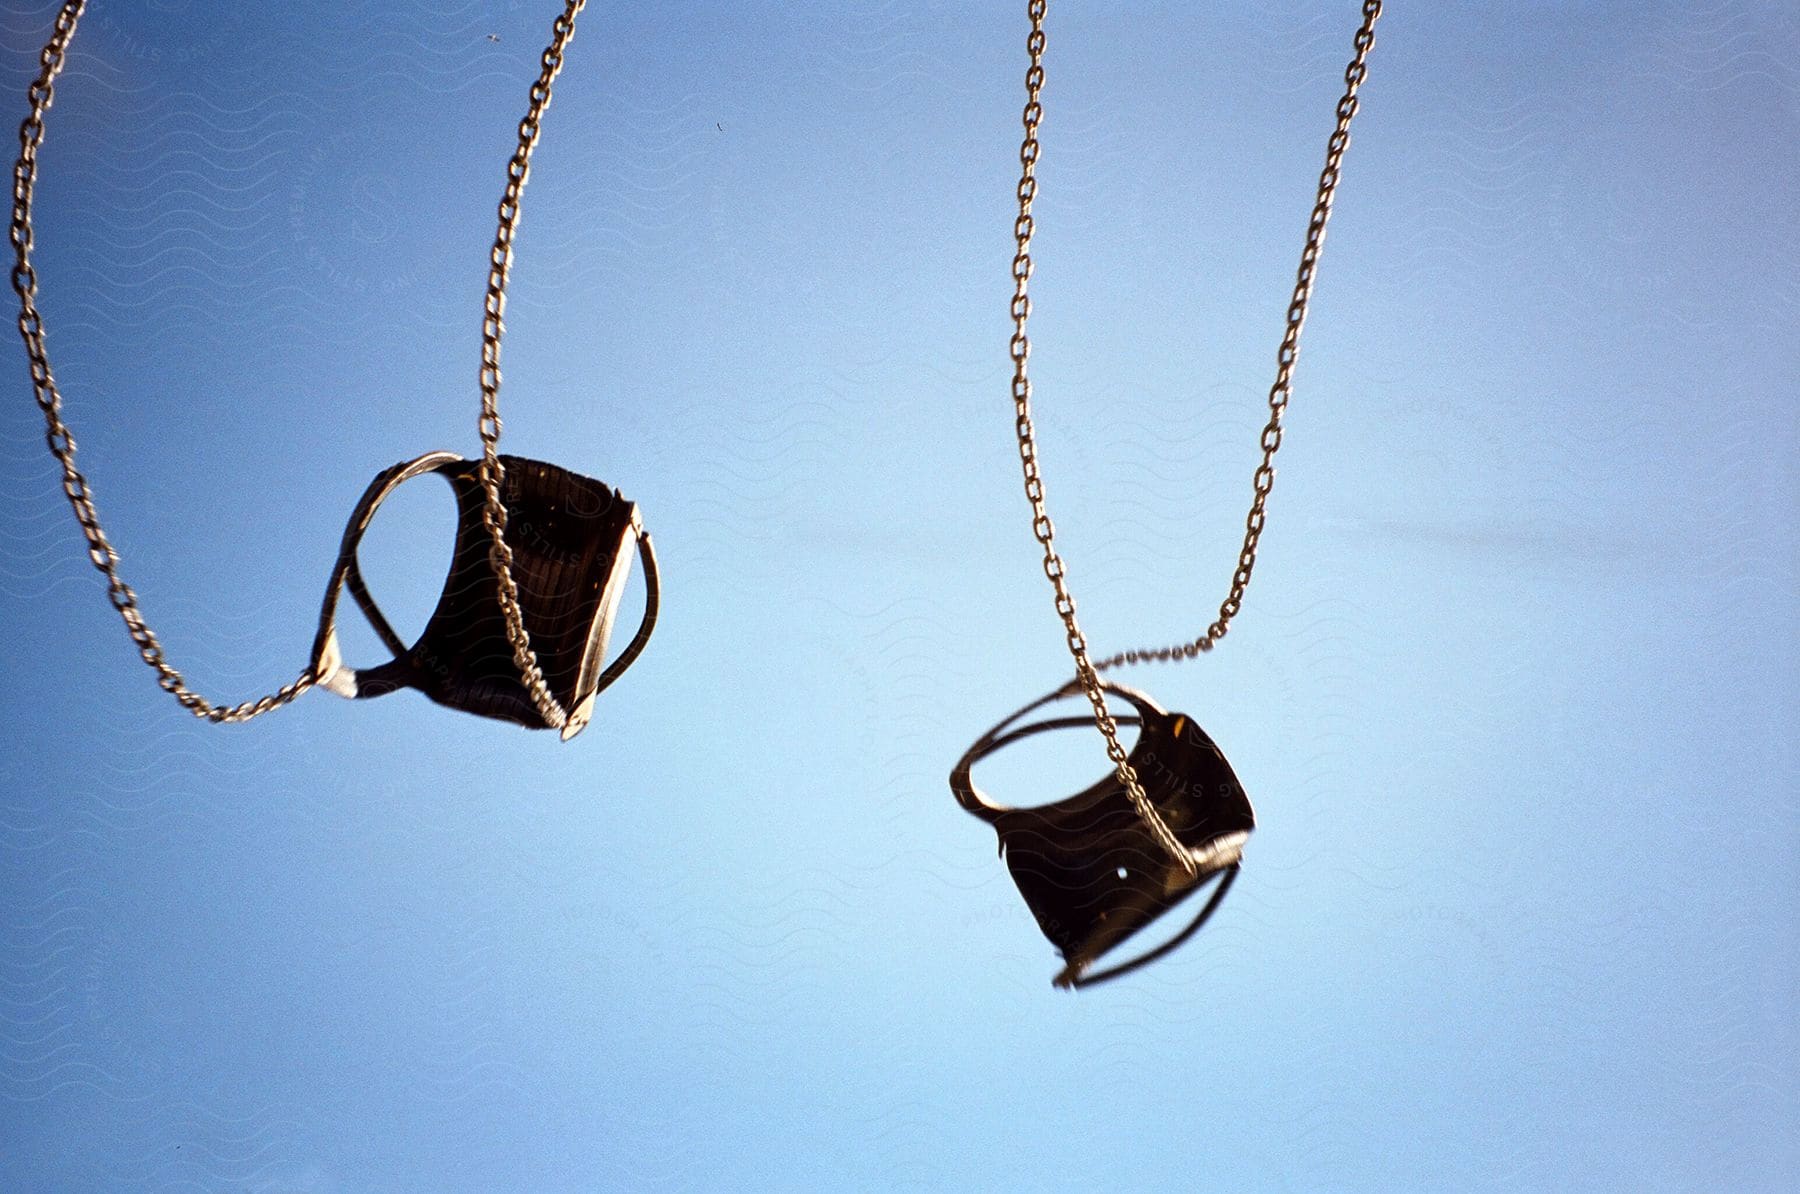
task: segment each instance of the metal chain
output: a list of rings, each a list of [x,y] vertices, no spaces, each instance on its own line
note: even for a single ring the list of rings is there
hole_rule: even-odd
[[[1026,77],[1027,100],[1023,110],[1024,137],[1020,149],[1021,175],[1017,189],[1018,213],[1015,223],[1016,252],[1012,266],[1015,288],[1010,310],[1015,328],[1008,347],[1014,368],[1011,384],[1025,491],[1033,512],[1033,532],[1043,551],[1043,568],[1055,591],[1057,611],[1065,628],[1067,645],[1075,661],[1078,681],[1091,706],[1110,758],[1134,808],[1167,853],[1191,875],[1197,874],[1197,865],[1151,803],[1118,737],[1117,724],[1107,707],[1098,675],[1089,659],[1086,639],[1077,622],[1075,601],[1068,588],[1065,566],[1054,545],[1054,528],[1046,508],[1030,406],[1031,388],[1027,365],[1030,345],[1027,329],[1030,307],[1028,283],[1032,268],[1030,246],[1035,224],[1030,210],[1036,194],[1035,168],[1039,155],[1038,126],[1042,116],[1040,96],[1045,76],[1042,64],[1045,42],[1043,23],[1048,0],[1028,0],[1031,29],[1027,44],[1031,62]]]
[[[1359,108],[1358,92],[1366,74],[1366,59],[1374,44],[1374,26],[1382,11],[1382,0],[1364,0],[1362,22],[1354,37],[1354,54],[1344,72],[1345,89],[1336,107],[1336,124],[1329,141],[1277,356],[1277,372],[1267,399],[1269,418],[1261,433],[1262,457],[1253,477],[1253,497],[1246,520],[1246,528],[1230,588],[1216,618],[1201,636],[1191,641],[1150,649],[1129,650],[1094,664],[1096,671],[1147,662],[1191,659],[1210,650],[1224,637],[1241,604],[1251,579],[1264,526],[1267,501],[1274,484],[1273,460],[1283,438],[1283,425],[1302,330],[1353,117]]]
[[[1337,105],[1337,123],[1330,138],[1278,356],[1278,374],[1269,395],[1270,419],[1262,434],[1263,457],[1254,477],[1254,496],[1232,586],[1218,617],[1197,641],[1159,650],[1131,651],[1093,663],[1079,625],[1064,563],[1054,545],[1054,527],[1047,510],[1030,407],[1031,386],[1028,374],[1031,255],[1030,246],[1035,227],[1031,211],[1036,194],[1036,166],[1040,152],[1038,128],[1041,121],[1046,0],[1029,0],[1030,34],[1020,162],[1011,312],[1014,328],[1009,348],[1014,367],[1012,386],[1024,488],[1033,513],[1033,534],[1043,550],[1043,568],[1055,591],[1055,603],[1076,668],[1076,680],[1091,705],[1109,757],[1135,809],[1166,851],[1192,875],[1196,864],[1149,800],[1118,737],[1117,723],[1107,708],[1098,672],[1125,663],[1196,656],[1221,639],[1239,609],[1252,573],[1274,477],[1273,459],[1282,439],[1282,419],[1289,397],[1299,341],[1351,121],[1358,107],[1357,92],[1366,74],[1366,58],[1374,43],[1373,27],[1382,9],[1381,0],[1363,0],[1363,18],[1354,39],[1355,54],[1345,72],[1346,91]]]
[[[107,578],[109,599],[122,618],[144,662],[157,672],[159,686],[197,717],[216,723],[244,722],[294,700],[314,685],[316,679],[310,666],[293,681],[273,693],[232,706],[217,706],[188,688],[180,672],[166,662],[161,643],[140,613],[135,592],[118,573],[119,556],[101,527],[88,482],[75,463],[76,443],[61,415],[62,401],[46,350],[43,321],[36,306],[37,278],[29,257],[33,246],[32,208],[38,150],[44,138],[44,116],[53,102],[55,81],[64,64],[66,51],[87,0],[67,0],[58,14],[52,35],[40,55],[40,71],[28,89],[30,115],[20,124],[20,154],[15,164],[10,237],[14,252],[11,281],[20,303],[18,326],[28,356],[36,401],[46,418],[48,447],[62,468],[64,492],[87,541],[89,560]]]
[[[574,34],[574,22],[587,0],[566,0],[564,11],[553,22],[552,39],[542,55],[540,75],[530,89],[530,105],[518,128],[518,142],[507,168],[507,182],[498,207],[498,227],[490,255],[483,325],[480,382],[482,411],[478,425],[484,452],[479,476],[485,493],[483,522],[491,538],[489,560],[495,576],[507,634],[523,684],[545,722],[553,728],[563,728],[569,716],[549,690],[522,619],[516,583],[511,571],[513,553],[504,539],[508,515],[500,493],[505,471],[497,456],[502,427],[498,406],[501,348],[506,291],[512,260],[512,243],[520,217],[522,193],[528,179],[531,156],[540,134],[540,123],[551,99],[551,86],[562,69],[564,53]]]

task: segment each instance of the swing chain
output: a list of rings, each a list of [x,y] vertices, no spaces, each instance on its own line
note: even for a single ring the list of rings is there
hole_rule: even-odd
[[[548,687],[522,618],[516,582],[511,571],[514,556],[505,539],[508,515],[501,495],[505,469],[497,457],[502,425],[498,407],[503,316],[513,251],[512,244],[521,213],[521,200],[544,113],[550,103],[552,85],[562,68],[566,49],[574,34],[574,22],[587,0],[566,0],[564,11],[553,22],[552,39],[541,57],[541,73],[530,89],[529,111],[519,124],[517,145],[507,167],[507,182],[498,207],[497,233],[490,253],[482,335],[482,359],[479,378],[482,411],[478,425],[484,453],[479,475],[484,492],[483,523],[490,536],[489,560],[495,576],[507,635],[523,685],[546,723],[553,728],[564,728],[569,717]]]
[[[29,258],[33,247],[32,207],[38,150],[44,138],[44,117],[53,102],[55,81],[64,66],[66,52],[87,0],[66,0],[57,17],[52,35],[40,55],[40,70],[28,90],[30,113],[20,126],[20,154],[15,163],[10,236],[15,258],[10,280],[20,302],[19,329],[29,360],[35,398],[46,419],[46,442],[63,472],[62,488],[87,541],[89,561],[107,578],[109,600],[122,619],[143,661],[157,672],[159,686],[196,717],[216,723],[241,723],[291,702],[312,687],[316,678],[310,666],[276,692],[232,706],[217,706],[188,688],[180,672],[166,661],[161,643],[140,612],[135,592],[118,573],[119,556],[101,526],[88,482],[76,464],[76,440],[61,416],[62,400],[47,354],[43,321],[36,305],[37,276]]]
[[[1336,108],[1337,123],[1330,137],[1278,355],[1277,376],[1268,398],[1270,416],[1261,436],[1262,458],[1254,476],[1254,495],[1231,589],[1216,619],[1202,636],[1190,643],[1150,650],[1132,650],[1094,663],[1079,625],[1064,563],[1054,544],[1054,526],[1048,514],[1030,405],[1031,386],[1028,374],[1031,254],[1042,104],[1045,0],[1029,0],[1029,54],[1020,159],[1011,314],[1014,330],[1008,347],[1014,368],[1011,385],[1025,492],[1033,512],[1033,534],[1043,551],[1043,568],[1055,591],[1055,603],[1076,668],[1076,682],[1091,705],[1109,757],[1136,811],[1167,852],[1192,876],[1196,864],[1148,798],[1117,735],[1117,723],[1106,707],[1099,672],[1123,664],[1194,657],[1214,646],[1239,610],[1252,573],[1274,478],[1273,459],[1280,445],[1301,333],[1350,128],[1382,4],[1381,0],[1363,0],[1361,23],[1354,37],[1354,55],[1345,71],[1345,91]]]
[[[1068,586],[1066,568],[1054,545],[1054,528],[1047,511],[1030,408],[1031,388],[1027,365],[1030,345],[1027,329],[1030,307],[1027,284],[1032,270],[1030,248],[1034,227],[1032,206],[1036,193],[1036,165],[1039,155],[1038,127],[1042,116],[1041,91],[1045,76],[1042,60],[1045,47],[1044,19],[1048,0],[1030,0],[1029,68],[1026,77],[1027,97],[1022,116],[1024,135],[1020,150],[1021,174],[1017,189],[1018,215],[1015,224],[1016,253],[1011,266],[1015,287],[1010,310],[1015,329],[1008,345],[1013,368],[1011,385],[1024,486],[1033,514],[1033,534],[1043,550],[1043,568],[1055,591],[1055,607],[1065,628],[1066,642],[1076,664],[1078,684],[1092,707],[1099,730],[1105,738],[1107,752],[1136,812],[1164,849],[1190,875],[1198,874],[1196,863],[1150,801],[1119,739],[1116,721],[1107,708],[1099,677],[1089,658],[1087,643],[1076,618],[1076,604]]]
[[[1269,417],[1260,437],[1261,459],[1253,478],[1253,496],[1246,520],[1246,528],[1230,588],[1216,618],[1202,635],[1192,641],[1150,649],[1130,649],[1094,665],[1102,671],[1121,665],[1192,658],[1209,651],[1225,636],[1249,586],[1265,521],[1266,505],[1274,483],[1273,460],[1283,438],[1283,419],[1290,395],[1302,327],[1305,319],[1343,157],[1348,145],[1351,123],[1359,107],[1358,91],[1366,75],[1366,59],[1374,44],[1374,25],[1382,10],[1381,0],[1364,0],[1362,23],[1354,36],[1354,55],[1344,70],[1345,89],[1336,107],[1336,126],[1328,140],[1327,151],[1286,316],[1283,336],[1278,350],[1276,376],[1267,398]]]

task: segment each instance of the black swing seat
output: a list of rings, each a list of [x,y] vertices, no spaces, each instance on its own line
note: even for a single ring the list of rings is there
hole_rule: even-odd
[[[325,597],[313,657],[318,683],[346,697],[367,698],[409,687],[446,706],[539,729],[550,727],[520,679],[489,557],[491,538],[482,518],[485,501],[479,463],[436,451],[378,474],[351,516]],[[655,553],[636,505],[606,485],[551,464],[503,455],[502,501],[508,513],[505,535],[523,623],[549,690],[568,715],[561,734],[567,740],[587,725],[595,697],[636,660],[654,628],[660,599]],[[402,483],[428,471],[444,477],[453,488],[459,518],[452,562],[438,603],[418,641],[408,646],[395,633],[368,592],[357,561],[357,547],[381,503]],[[337,600],[346,585],[394,659],[369,669],[351,669],[343,663],[336,632]],[[646,574],[646,607],[641,627],[618,660],[601,669],[629,571],[634,537]]]
[[[1137,714],[1116,718],[1120,725],[1138,724],[1140,734],[1128,757],[1145,791],[1196,867],[1193,875],[1171,857],[1135,809],[1123,784],[1113,773],[1079,793],[1049,805],[1014,809],[993,803],[971,781],[971,768],[982,758],[1031,735],[1050,730],[1093,726],[1089,716],[1053,718],[1019,726],[1020,719],[1051,702],[1079,692],[1073,684],[1023,707],[980,738],[959,761],[949,780],[962,807],[993,825],[1012,877],[1046,937],[1058,948],[1067,964],[1054,980],[1059,987],[1086,986],[1125,974],[1167,954],[1198,931],[1225,897],[1239,869],[1243,847],[1255,825],[1254,811],[1244,790],[1216,745],[1188,716],[1164,712],[1142,693],[1105,681],[1102,688],[1132,702]],[[1139,957],[1098,972],[1089,972],[1090,965],[1215,879],[1217,886],[1195,920],[1174,937]]]

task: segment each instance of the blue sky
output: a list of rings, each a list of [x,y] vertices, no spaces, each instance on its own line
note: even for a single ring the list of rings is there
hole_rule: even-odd
[[[1204,662],[1129,676],[1208,727],[1248,788],[1261,820],[1236,889],[1204,935],[1155,969],[1071,998],[981,824],[954,807],[944,777],[971,737],[1067,671],[1016,477],[1005,351],[1024,5],[593,4],[582,20],[528,190],[506,340],[506,449],[601,477],[643,505],[667,588],[658,637],[573,744],[456,715],[409,694],[353,705],[322,693],[246,728],[192,723],[137,664],[63,504],[18,350],[0,420],[7,791],[0,801],[0,1184],[8,1188],[298,1191],[886,1189],[1789,1190],[1800,1180],[1796,809],[1795,424],[1800,23],[1781,3],[1393,6],[1383,19],[1308,328],[1257,580],[1228,641]],[[474,453],[482,267],[506,157],[553,4],[93,2],[49,121],[37,220],[44,320],[86,469],[145,612],[192,683],[221,700],[258,695],[303,665],[342,522],[375,471],[434,447]],[[1102,653],[1196,634],[1229,581],[1283,309],[1357,6],[1265,3],[1052,6],[1032,357],[1049,498],[1089,636]],[[422,626],[448,559],[449,499],[423,484],[396,497],[367,541],[368,575],[404,633]],[[1098,741],[1076,736],[995,766],[993,786],[1020,802],[1074,791],[1104,767]],[[0,0],[5,87],[18,113],[50,5]]]

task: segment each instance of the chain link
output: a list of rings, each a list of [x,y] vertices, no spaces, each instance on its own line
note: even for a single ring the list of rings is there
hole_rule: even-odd
[[[498,228],[490,253],[482,336],[480,382],[482,411],[478,426],[484,452],[479,476],[485,493],[483,522],[491,538],[489,560],[495,576],[507,634],[523,684],[545,722],[554,729],[566,726],[568,715],[548,688],[522,618],[516,583],[511,571],[513,553],[504,539],[508,515],[500,493],[505,471],[497,455],[502,426],[498,408],[501,348],[506,291],[512,260],[512,243],[521,213],[521,197],[529,175],[531,156],[540,135],[540,123],[551,99],[551,88],[563,65],[564,53],[573,36],[575,21],[587,0],[566,0],[564,11],[553,22],[552,39],[542,55],[540,75],[531,88],[529,110],[518,126],[518,142],[507,168],[507,182],[498,207]]]
[[[1093,663],[1079,625],[1064,563],[1054,545],[1054,525],[1048,515],[1030,406],[1028,318],[1031,312],[1028,285],[1033,266],[1030,248],[1035,226],[1031,209],[1037,193],[1036,168],[1040,153],[1038,130],[1042,117],[1046,0],[1029,0],[1028,68],[1020,158],[1011,315],[1015,327],[1008,348],[1014,367],[1011,384],[1024,487],[1033,514],[1032,533],[1043,550],[1043,568],[1055,591],[1055,603],[1076,668],[1076,682],[1091,705],[1109,757],[1136,811],[1167,852],[1192,875],[1195,863],[1148,798],[1118,737],[1116,721],[1107,708],[1099,672],[1122,664],[1195,657],[1221,639],[1240,608],[1253,571],[1274,476],[1273,459],[1280,446],[1300,338],[1344,152],[1382,5],[1381,0],[1363,0],[1361,22],[1354,39],[1355,53],[1344,74],[1346,89],[1336,108],[1337,121],[1329,142],[1278,355],[1277,376],[1268,398],[1270,416],[1261,436],[1262,457],[1253,479],[1253,498],[1231,588],[1215,620],[1197,640],[1171,647],[1129,651]]]
[[[311,667],[276,692],[232,706],[217,706],[188,688],[181,674],[166,661],[161,643],[140,612],[136,594],[118,573],[119,556],[102,528],[87,480],[76,465],[76,441],[62,417],[62,401],[46,350],[44,324],[36,305],[37,279],[30,257],[33,246],[32,206],[38,151],[44,138],[44,117],[53,102],[55,80],[63,68],[67,49],[87,0],[67,0],[58,14],[51,37],[40,54],[40,71],[28,89],[30,113],[20,126],[20,153],[15,164],[10,236],[15,258],[10,280],[21,305],[18,326],[28,356],[35,398],[46,419],[46,441],[63,472],[62,488],[87,541],[89,561],[107,578],[109,600],[121,617],[143,661],[157,672],[159,686],[197,717],[216,723],[243,722],[291,702],[315,684]]]

